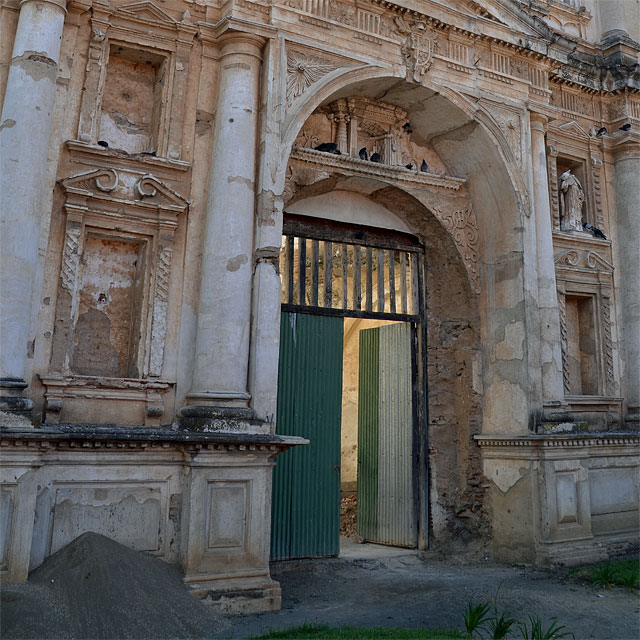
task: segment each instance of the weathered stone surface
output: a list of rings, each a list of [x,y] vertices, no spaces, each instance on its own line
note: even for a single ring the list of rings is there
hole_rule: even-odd
[[[13,579],[23,579],[30,568],[91,524],[126,544],[171,559],[180,557],[193,592],[223,608],[278,607],[280,593],[267,574],[272,466],[276,452],[295,443],[277,436],[279,328],[287,264],[281,255],[283,222],[297,215],[323,225],[381,238],[410,238],[424,249],[423,287],[411,282],[421,325],[415,349],[417,546],[492,545],[501,557],[547,563],[625,542],[637,504],[633,433],[640,421],[640,359],[638,233],[640,120],[638,3],[594,0],[586,10],[569,3],[421,1],[407,7],[375,0],[196,3],[174,0],[155,2],[10,0],[2,6],[0,49],[0,142],[3,146],[0,197],[0,401],[10,462],[2,468],[3,562]],[[343,484],[357,483],[355,331],[344,352]],[[295,267],[314,277],[313,252]],[[353,265],[347,261],[349,296],[357,298]],[[369,317],[345,322],[360,327],[377,320]]]

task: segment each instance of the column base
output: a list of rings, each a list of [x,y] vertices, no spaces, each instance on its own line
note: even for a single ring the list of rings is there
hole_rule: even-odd
[[[192,595],[222,614],[249,614],[280,610],[282,601],[281,590],[279,583],[268,578],[239,578],[224,580],[196,575],[191,576],[187,575],[184,579]]]
[[[215,432],[242,433],[270,433],[270,423],[258,419],[254,410],[247,407],[239,407],[196,405],[188,405],[181,408],[177,414],[178,427],[182,430],[204,433]]]
[[[33,401],[27,398],[22,397],[22,392],[28,385],[24,380],[16,378],[0,378],[0,411],[4,411],[12,413],[23,414],[30,411],[34,405]]]

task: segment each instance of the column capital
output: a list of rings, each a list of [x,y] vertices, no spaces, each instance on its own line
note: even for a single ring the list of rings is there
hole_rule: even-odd
[[[52,5],[67,14],[67,8],[68,0],[20,0],[19,6],[21,8],[27,4],[33,2],[42,5],[47,4]]]
[[[539,131],[546,132],[546,126],[550,119],[545,115],[541,113],[533,111],[530,111],[529,114],[531,126],[531,129]]]
[[[614,163],[628,159],[640,159],[640,136],[637,134],[626,134],[614,142],[613,149]]]
[[[221,58],[234,54],[249,55],[262,60],[262,55],[266,39],[258,35],[250,33],[235,31],[225,31],[217,40]]]

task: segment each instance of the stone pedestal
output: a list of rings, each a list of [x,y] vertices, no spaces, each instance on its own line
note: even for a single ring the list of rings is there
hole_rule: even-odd
[[[4,535],[0,537],[0,580],[24,581],[45,559],[88,530],[99,533],[132,548],[183,566],[185,583],[195,596],[224,613],[253,613],[281,608],[280,586],[269,575],[271,512],[271,475],[276,455],[292,446],[309,442],[301,438],[272,435],[226,433],[198,434],[148,427],[116,427],[84,424],[37,429],[1,428],[3,464],[0,468]]]
[[[0,123],[0,256],[0,409],[15,411],[29,410],[33,405],[32,401],[20,397],[22,389],[27,386],[24,380],[31,319],[32,286],[36,279],[41,218],[48,213],[41,209],[55,96],[55,86],[65,14],[66,0],[22,0]]]
[[[197,407],[201,407],[200,416],[202,425],[211,424],[210,407],[238,408],[241,419],[250,419],[254,414],[247,409],[250,396],[247,390],[252,291],[256,153],[259,86],[263,39],[247,34],[231,33],[221,37],[219,87],[203,251],[193,382],[191,391],[187,396],[187,406],[179,412],[179,419],[189,417],[191,426],[199,415]]]
[[[533,193],[536,239],[538,282],[538,304],[540,319],[540,358],[542,373],[542,390],[544,403],[552,405],[555,410],[559,407],[564,396],[561,342],[553,247],[551,211],[549,199],[545,137],[546,117],[535,113],[530,113],[531,127],[532,163],[534,185]]]

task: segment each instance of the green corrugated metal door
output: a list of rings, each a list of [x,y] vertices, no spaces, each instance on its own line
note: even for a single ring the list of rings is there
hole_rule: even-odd
[[[308,446],[295,447],[277,458],[273,483],[271,558],[278,559],[337,555],[339,550],[340,486],[340,436],[342,379],[343,318],[282,312],[281,317],[277,420],[277,434],[303,436],[311,441]]]
[[[357,523],[359,535],[369,541],[412,547],[416,545],[415,508],[413,485],[414,473],[412,359],[411,355],[412,329],[408,323],[399,323],[360,331],[358,425],[358,474]]]

